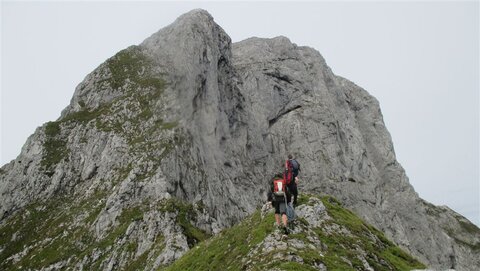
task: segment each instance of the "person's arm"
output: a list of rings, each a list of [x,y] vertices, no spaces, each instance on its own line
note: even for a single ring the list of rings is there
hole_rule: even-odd
[[[301,170],[301,166],[299,162],[297,160],[298,168],[299,173]],[[298,177],[298,175],[295,180],[295,181],[298,186],[298,179],[299,181]]]

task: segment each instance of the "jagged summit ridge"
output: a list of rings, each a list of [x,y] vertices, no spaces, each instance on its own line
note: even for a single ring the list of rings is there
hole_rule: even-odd
[[[478,265],[478,246],[480,239],[478,228],[459,218],[451,211],[440,209],[421,200],[412,188],[402,167],[396,160],[392,142],[384,124],[378,101],[364,90],[347,80],[334,75],[319,52],[309,47],[297,46],[283,36],[271,39],[252,38],[233,44],[228,36],[206,11],[196,10],[182,16],[138,45],[125,49],[103,63],[80,83],[60,119],[43,125],[29,138],[17,159],[2,167],[0,174],[0,214],[2,228],[22,220],[40,212],[61,199],[66,209],[86,219],[66,223],[79,231],[66,236],[85,247],[106,246],[97,251],[84,250],[82,261],[107,270],[143,256],[153,269],[176,260],[197,242],[234,224],[253,212],[265,198],[266,181],[277,171],[288,153],[295,153],[302,166],[300,190],[333,195],[422,261],[433,267],[469,270]],[[8,239],[11,244],[29,244],[32,255],[56,244],[52,236],[52,240]],[[2,255],[10,259],[7,263],[23,262],[21,253],[9,245]],[[79,232],[107,243],[75,239]],[[168,206],[189,206],[178,212]],[[27,231],[16,234],[28,237]],[[76,209],[72,206],[93,206]],[[61,218],[51,217],[53,223]]]

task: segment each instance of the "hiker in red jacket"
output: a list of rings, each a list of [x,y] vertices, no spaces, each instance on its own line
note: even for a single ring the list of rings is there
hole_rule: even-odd
[[[298,177],[297,177],[300,170],[300,165],[297,160],[293,158],[294,157],[290,154],[289,153],[288,158],[288,159],[285,163],[285,169],[284,178],[286,181],[289,191],[292,193],[293,197],[293,207],[295,208],[297,204],[298,191],[297,188],[298,181]]]

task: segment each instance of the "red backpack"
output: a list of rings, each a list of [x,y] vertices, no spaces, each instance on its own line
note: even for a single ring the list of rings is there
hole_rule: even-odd
[[[274,189],[273,193],[278,196],[284,196],[285,194],[286,189],[286,185],[285,180],[281,179],[274,179],[273,183],[274,185]]]
[[[293,166],[290,160],[286,160],[285,165],[284,180],[285,180],[287,185],[289,185],[293,180]]]

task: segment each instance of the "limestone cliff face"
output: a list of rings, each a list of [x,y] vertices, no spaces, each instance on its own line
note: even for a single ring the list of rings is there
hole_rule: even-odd
[[[3,230],[27,217],[43,210],[57,210],[59,197],[65,206],[64,213],[78,211],[76,219],[64,218],[83,235],[91,235],[96,241],[77,241],[84,246],[82,256],[53,261],[59,266],[75,265],[79,270],[95,264],[104,269],[124,268],[128,259],[143,257],[152,269],[171,263],[206,235],[214,234],[252,213],[265,199],[266,181],[279,170],[287,154],[294,153],[302,166],[300,190],[333,195],[371,224],[385,232],[386,236],[432,267],[475,271],[480,265],[480,230],[467,220],[447,208],[436,207],[420,199],[409,183],[404,170],[396,160],[392,141],[383,121],[378,101],[354,83],[333,74],[321,55],[315,49],[295,45],[284,37],[269,39],[252,38],[233,44],[228,36],[206,11],[193,10],[137,45],[125,49],[103,63],[78,85],[71,101],[58,120],[43,125],[28,139],[17,159],[2,167],[0,174],[0,216]],[[54,241],[32,239],[27,250],[10,250],[9,243],[25,240],[4,235],[0,250],[9,264],[22,263],[23,257]],[[65,234],[75,240],[75,230]],[[122,234],[111,236],[120,226]],[[114,240],[108,247],[101,240]]]

